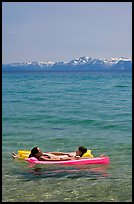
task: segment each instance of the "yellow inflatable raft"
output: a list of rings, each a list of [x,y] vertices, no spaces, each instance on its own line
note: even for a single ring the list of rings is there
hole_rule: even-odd
[[[29,154],[30,156],[31,151],[29,150],[18,150],[18,154],[20,159],[23,159],[28,158]]]

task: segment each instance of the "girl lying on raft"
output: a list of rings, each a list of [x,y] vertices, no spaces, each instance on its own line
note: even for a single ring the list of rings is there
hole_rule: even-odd
[[[44,152],[46,153],[42,152],[42,150],[38,147],[33,147],[35,148],[31,149],[31,152],[29,156],[28,155],[29,159],[31,157],[35,157],[39,160],[43,160],[47,161],[52,160],[60,160],[62,159],[67,160],[71,159],[71,158],[76,155],[74,155],[70,153],[69,155],[69,153],[59,152]],[[12,156],[15,160],[15,158],[20,158],[20,155],[13,152],[12,155]]]

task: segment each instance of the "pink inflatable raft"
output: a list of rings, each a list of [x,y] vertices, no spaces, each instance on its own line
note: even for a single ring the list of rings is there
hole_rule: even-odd
[[[94,164],[109,164],[110,162],[109,158],[107,157],[109,156],[104,156],[102,157],[91,158],[87,159],[88,158],[84,159],[69,160],[53,161],[40,161],[36,158],[35,157],[27,158],[24,160],[26,161],[33,164],[59,164],[70,165],[74,165],[78,164],[79,165]]]

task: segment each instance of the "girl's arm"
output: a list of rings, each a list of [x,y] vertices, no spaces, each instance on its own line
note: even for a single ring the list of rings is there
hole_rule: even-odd
[[[61,159],[58,155],[57,157],[55,156],[54,158],[54,156],[51,158],[52,157],[48,158],[43,156],[39,156],[41,157],[37,160],[44,161],[56,161],[67,160],[71,160],[73,158],[71,157],[62,158],[61,156]]]
[[[74,156],[76,153],[74,152],[67,153],[61,152],[50,152],[48,153],[53,154],[58,156],[62,155],[66,155],[70,157]]]
[[[59,160],[60,162],[60,158],[59,157],[49,158],[44,156],[40,156],[39,159],[41,161],[48,161]]]

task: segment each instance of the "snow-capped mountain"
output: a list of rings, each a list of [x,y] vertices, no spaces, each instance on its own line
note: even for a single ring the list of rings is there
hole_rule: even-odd
[[[98,59],[82,56],[84,57],[82,57],[75,59],[72,60],[68,62],[62,62],[64,61],[58,62],[51,62],[47,61],[43,62],[36,62],[36,61],[24,63],[19,63],[3,64],[2,66],[3,70],[6,69],[10,70],[8,69],[17,70],[15,69],[22,70],[40,70],[38,69],[45,70],[51,70],[55,69],[60,70],[58,69],[67,70],[73,69],[92,70],[106,70],[110,69],[119,70],[131,70],[132,68],[132,62],[131,58],[127,58],[123,57],[107,59]]]

